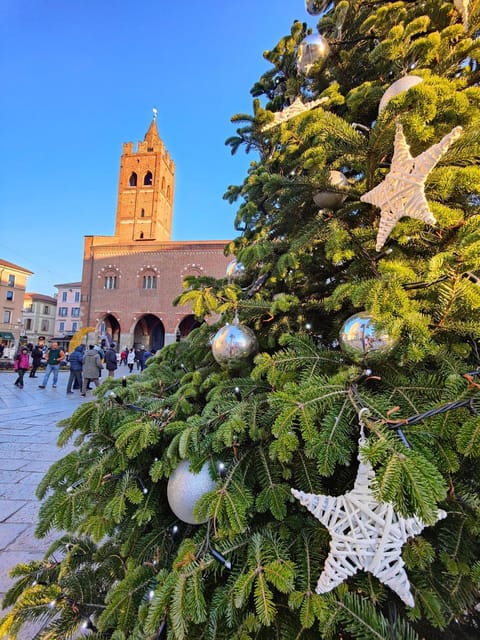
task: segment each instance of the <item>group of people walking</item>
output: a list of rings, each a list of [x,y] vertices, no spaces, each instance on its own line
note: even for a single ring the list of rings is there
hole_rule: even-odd
[[[72,394],[74,389],[80,389],[81,395],[85,396],[87,391],[92,385],[99,386],[103,369],[107,370],[107,375],[111,377],[115,375],[115,371],[118,367],[116,345],[112,342],[106,349],[92,344],[87,348],[83,344],[76,347],[68,357],[69,373],[66,390],[66,394]],[[45,352],[41,345],[37,345],[30,350],[27,346],[22,347],[18,352],[14,360],[14,369],[18,376],[13,384],[19,388],[24,388],[24,377],[30,368],[29,378],[37,378],[36,372],[44,359],[45,363],[45,372],[39,388],[44,390],[48,385],[49,379],[53,375],[52,388],[56,388],[61,364],[65,361],[65,354],[57,342],[53,342],[50,348]],[[137,370],[144,370],[146,361],[154,352],[146,351],[143,346],[137,349],[125,347],[120,356],[120,364],[125,364],[131,373],[135,364],[137,364]]]

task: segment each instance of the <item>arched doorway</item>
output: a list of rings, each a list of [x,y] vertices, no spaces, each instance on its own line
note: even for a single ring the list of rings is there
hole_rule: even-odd
[[[113,341],[118,345],[120,341],[120,325],[117,319],[111,314],[107,314],[101,322],[100,327],[100,336],[102,340],[105,340],[108,346]]]
[[[151,350],[153,349],[157,351],[164,346],[165,336],[165,332],[163,324],[159,318],[152,314],[146,314],[137,321],[134,331],[134,346],[139,346],[144,345],[146,349]]]
[[[177,341],[183,339],[194,329],[200,326],[200,322],[198,322],[193,314],[192,314],[185,317],[179,324],[177,329],[176,334]]]

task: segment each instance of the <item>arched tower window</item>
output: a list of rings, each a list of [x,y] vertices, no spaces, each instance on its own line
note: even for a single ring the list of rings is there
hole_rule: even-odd
[[[141,210],[140,217],[143,217],[141,218],[145,217],[145,210],[142,208]]]
[[[144,237],[144,233],[142,232],[144,231],[140,232],[139,239],[143,239]]]
[[[170,200],[171,194],[170,189],[170,185],[168,185],[167,188],[166,196],[168,200]]]
[[[134,187],[137,186],[137,174],[134,172],[131,173],[129,180],[129,185],[130,187]]]
[[[152,184],[152,177],[153,179],[152,173],[153,172],[149,171],[145,174],[144,181],[144,185],[151,186]]]

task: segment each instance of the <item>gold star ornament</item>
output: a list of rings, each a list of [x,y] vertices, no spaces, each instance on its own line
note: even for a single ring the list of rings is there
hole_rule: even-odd
[[[436,220],[429,208],[425,195],[425,183],[429,173],[452,144],[459,138],[463,131],[462,127],[456,127],[439,142],[435,144],[416,157],[412,157],[401,124],[397,124],[394,146],[394,151],[390,171],[382,182],[361,197],[361,201],[375,205],[381,209],[379,228],[376,243],[376,250],[380,251],[397,222],[404,216],[420,220],[428,224],[434,224]]]
[[[404,518],[397,513],[391,504],[377,502],[372,493],[370,486],[375,474],[370,464],[362,462],[361,453],[362,437],[359,443],[359,467],[353,489],[345,494],[337,497],[312,494],[292,489],[292,495],[315,516],[328,530],[331,536],[330,551],[315,591],[320,594],[326,593],[360,570],[369,572],[394,591],[408,607],[414,607],[414,602],[401,553],[404,544],[408,538],[418,535],[426,525],[417,517]],[[446,517],[446,511],[438,510],[437,521]]]

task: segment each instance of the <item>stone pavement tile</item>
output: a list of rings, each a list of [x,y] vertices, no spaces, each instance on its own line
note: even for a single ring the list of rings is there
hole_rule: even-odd
[[[21,553],[17,551],[13,552],[2,552],[0,555],[0,597],[3,597],[5,593],[13,584],[14,580],[9,575],[10,570],[16,565],[20,563],[27,563],[36,560],[41,560],[44,554],[40,550],[32,552],[25,551]]]
[[[25,526],[24,524],[12,525],[10,526],[23,526],[24,528],[8,545],[8,551],[25,551],[29,552],[46,551],[53,542],[59,538],[59,531],[53,530],[46,536],[38,539],[35,535],[35,526]]]
[[[35,454],[35,457],[42,457],[43,460],[47,455],[53,459],[57,459],[59,454],[59,448],[54,444],[50,443],[43,445],[36,444],[32,444],[27,442],[23,443],[22,442],[18,443],[15,443],[17,450],[23,453],[29,452]]]
[[[0,523],[4,522],[10,518],[26,504],[24,500],[0,500]]]
[[[16,506],[15,509],[6,519],[9,523],[25,523],[29,524],[36,523],[39,509],[41,504],[39,500],[26,502],[24,501],[10,501],[10,502],[20,506]],[[2,501],[0,501],[0,513],[1,511]],[[12,503],[12,509],[14,508]]]
[[[14,543],[14,542],[20,535],[23,532],[28,528],[28,525],[24,523],[18,523],[14,524],[2,523],[0,526],[0,551],[3,551],[7,547]]]
[[[23,444],[35,444],[50,445],[52,439],[50,434],[41,433],[31,434],[30,430],[21,434],[16,432],[14,437],[11,435],[0,435],[0,442],[5,445],[9,443],[16,444],[22,443]]]
[[[14,459],[14,460],[6,458],[0,458],[0,469],[3,471],[13,471],[22,469],[27,462],[21,459]]]
[[[34,485],[36,488],[42,479],[44,474],[39,472],[32,472],[27,468],[17,473],[25,473],[25,477],[21,481],[22,485]]]
[[[18,470],[31,472],[35,472],[40,473],[42,477],[47,472],[51,465],[51,461],[35,460],[26,461],[18,467]],[[59,455],[57,459],[67,454],[69,452],[66,450],[59,451]],[[3,469],[2,461],[0,459],[0,469]]]
[[[1,470],[0,468],[0,483],[8,482],[9,483],[18,483],[23,480],[26,480],[27,476],[32,475],[27,471],[21,471]]]
[[[14,460],[18,459],[22,460],[25,459],[29,459],[29,456],[25,454],[26,453],[16,449],[13,449],[11,444],[8,446],[0,444],[0,459],[10,459]]]
[[[25,484],[1,483],[0,486],[0,500],[6,499],[9,500],[35,500],[36,498],[35,492],[36,488],[36,485]]]

